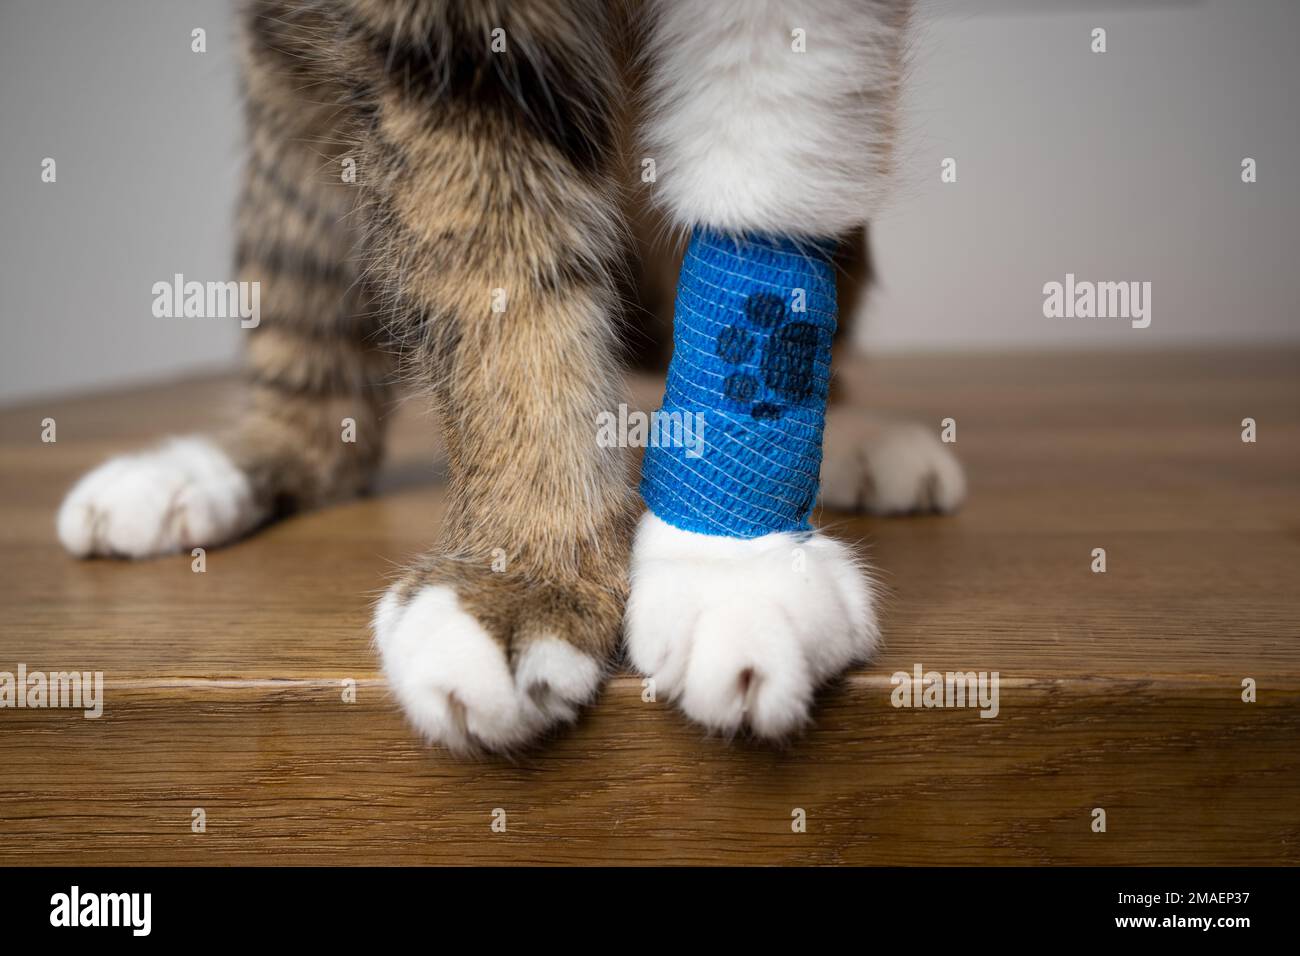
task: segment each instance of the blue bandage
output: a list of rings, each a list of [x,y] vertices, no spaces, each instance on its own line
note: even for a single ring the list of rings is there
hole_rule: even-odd
[[[646,450],[640,490],[649,508],[665,522],[688,531],[749,539],[774,532],[808,530],[818,488],[832,339],[836,325],[836,293],[831,242],[787,239],[749,234],[741,236],[696,229],[680,272],[674,323],[674,347],[660,419],[673,423],[681,415],[694,442],[660,442]]]

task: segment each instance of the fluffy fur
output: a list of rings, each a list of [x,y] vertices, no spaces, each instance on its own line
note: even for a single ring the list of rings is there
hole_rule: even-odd
[[[77,556],[99,555],[138,558],[227,542],[255,527],[265,515],[258,507],[248,478],[215,443],[199,436],[172,440],[156,450],[117,457],[86,474],[67,495],[56,518],[59,539],[67,550]]]
[[[951,513],[964,501],[966,486],[963,469],[948,445],[940,441],[935,431],[913,423],[885,422],[856,410],[834,409],[827,415],[826,449],[821,468],[821,504],[837,510],[887,515],[932,511]]]
[[[376,608],[372,627],[389,683],[413,727],[427,740],[461,753],[511,749],[523,745],[549,726],[573,720],[579,707],[592,699],[604,678],[604,663],[559,637],[544,634],[528,644],[511,664],[502,647],[460,603],[454,590],[445,586],[427,586],[404,604],[396,591],[386,595]]]
[[[887,168],[906,2],[844,0],[679,0],[658,4],[651,34],[648,120],[644,139],[659,168],[655,197],[675,225],[809,237],[836,236],[864,223],[872,210],[873,194]],[[878,632],[867,578],[847,547],[821,535],[772,534],[748,542],[681,531],[647,513],[634,542],[626,637],[631,659],[696,721],[729,735],[747,727],[761,737],[782,738],[806,723],[814,690],[821,682],[870,652]],[[804,31],[805,53],[791,49],[795,29]]]
[[[453,592],[463,616],[413,615],[406,628],[420,628],[422,642],[465,641],[464,616],[495,643],[499,659],[517,670],[543,639],[570,644],[573,659],[608,660],[616,645],[626,592],[626,564],[635,506],[625,452],[594,443],[596,415],[620,401],[614,274],[625,247],[617,206],[613,117],[618,87],[617,28],[603,0],[454,3],[407,0],[395,5],[356,0],[340,12],[338,53],[368,126],[361,147],[370,278],[382,291],[386,326],[410,373],[444,423],[450,485],[447,508],[437,539],[392,588],[395,601],[414,606],[421,594]],[[470,734],[485,747],[518,745],[558,715],[553,705],[539,721],[523,703],[512,718]],[[412,719],[431,737],[458,746],[450,733],[431,723],[395,683]],[[497,27],[505,31],[506,52],[492,52],[488,38]],[[390,676],[406,657],[385,653]],[[456,670],[461,659],[439,659],[438,668]]]
[[[428,552],[412,561],[377,606],[372,629],[393,693],[422,736],[458,751],[516,748],[575,715],[598,691],[623,626],[636,507],[625,453],[596,445],[595,417],[621,401],[618,281],[627,242],[618,181],[640,165],[620,152],[624,92],[622,5],[586,0],[245,0],[243,10],[249,158],[239,219],[238,278],[262,283],[262,324],[248,332],[248,405],[229,429],[108,462],[72,489],[58,516],[59,537],[72,553],[141,556],[226,542],[287,511],[321,506],[362,492],[382,458],[385,408],[402,374],[442,417],[450,485],[445,522]],[[653,191],[674,228],[700,224],[831,235],[865,220],[864,188],[884,170],[905,2],[830,0],[658,0],[649,41],[650,136],[661,173]],[[818,534],[733,541],[683,533],[646,516],[637,539],[628,640],[633,660],[707,727],[781,737],[805,722],[815,685],[869,650],[877,633],[868,584],[848,548]],[[920,489],[941,458],[908,442],[899,487]],[[790,53],[790,29],[806,29],[808,53]],[[876,486],[887,487],[873,445],[866,453]],[[867,266],[859,232],[847,261]],[[491,51],[489,36],[504,28],[508,51]],[[342,419],[355,421],[355,443],[341,440]],[[346,159],[356,160],[356,182],[340,177]]]
[[[651,73],[647,91],[646,152],[658,165],[655,198],[681,226],[707,225],[728,231],[756,230],[781,235],[835,236],[866,222],[878,201],[889,166],[904,27],[910,5],[906,0],[663,0],[655,5],[649,50]],[[803,29],[807,51],[794,53],[792,30]]]
[[[747,728],[761,737],[781,739],[806,723],[815,688],[825,680],[871,652],[879,637],[869,577],[846,545],[820,534],[777,533],[746,541],[679,530],[648,513],[642,518],[633,549],[632,586],[627,615],[627,644],[632,664],[655,681],[655,692],[678,702],[688,716],[712,730],[730,735]]]

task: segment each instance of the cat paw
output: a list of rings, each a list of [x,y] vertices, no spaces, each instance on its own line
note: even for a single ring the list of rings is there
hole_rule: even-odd
[[[749,540],[705,535],[676,528],[646,512],[635,538],[626,624],[627,649],[633,666],[654,681],[654,691],[678,703],[687,716],[709,729],[730,736],[746,728],[762,738],[783,739],[807,723],[815,689],[827,679],[870,654],[879,638],[870,580],[848,546],[818,533],[776,533]]]
[[[472,576],[458,569],[450,574],[423,571],[392,587],[378,603],[372,629],[388,683],[410,723],[428,741],[461,754],[513,750],[528,743],[552,727],[575,720],[582,706],[594,699],[604,681],[622,600],[574,589],[514,587],[489,572]]]
[[[821,477],[820,503],[835,510],[881,514],[932,512],[950,513],[956,510],[965,497],[966,483],[962,466],[950,449],[936,435],[921,425],[872,422],[848,410],[835,410],[828,414]]]
[[[173,440],[154,450],[115,457],[86,474],[69,492],[60,507],[56,522],[59,539],[68,551],[79,557],[98,555],[140,558],[224,543],[255,527],[263,516],[255,506],[253,492],[247,477],[216,444],[200,436]]]

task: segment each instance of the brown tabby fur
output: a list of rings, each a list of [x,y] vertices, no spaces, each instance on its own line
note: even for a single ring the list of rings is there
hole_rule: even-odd
[[[383,415],[399,374],[426,391],[445,427],[451,498],[439,540],[398,585],[408,595],[427,582],[446,583],[514,658],[528,640],[547,634],[565,638],[603,660],[614,647],[625,598],[629,541],[637,510],[625,454],[594,443],[595,416],[621,401],[621,355],[665,361],[678,249],[621,183],[620,170],[639,169],[628,153],[628,7],[594,0],[247,0],[243,13],[249,160],[240,217],[239,278],[262,282],[263,319],[247,346],[251,404],[241,423],[222,438],[268,509],[307,508],[359,493],[383,454]],[[844,293],[854,296],[869,272],[864,235],[844,247]],[[490,52],[489,33],[504,27],[511,56]],[[356,420],[356,444],[339,440],[343,418]],[[341,179],[344,159],[356,160],[356,183]],[[505,311],[492,311],[494,290],[505,290]],[[640,243],[629,259],[629,218]]]

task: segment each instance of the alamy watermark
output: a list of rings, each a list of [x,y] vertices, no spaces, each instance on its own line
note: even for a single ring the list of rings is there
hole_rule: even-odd
[[[601,448],[621,447],[683,447],[687,458],[699,458],[703,456],[705,445],[705,417],[703,413],[686,411],[669,412],[661,410],[649,413],[628,409],[627,404],[619,404],[618,412],[602,411],[596,415],[597,443]]]
[[[239,281],[212,282],[186,281],[182,273],[176,273],[171,282],[161,281],[154,283],[151,290],[154,296],[152,312],[156,318],[239,318],[241,327],[246,329],[255,328],[260,324],[260,283]]]
[[[103,714],[103,672],[60,671],[56,672],[28,671],[26,664],[18,663],[16,673],[0,670],[0,708],[29,709],[81,709],[86,719],[96,719]]]
[[[73,884],[68,893],[55,893],[50,900],[51,910],[49,921],[52,927],[128,927],[136,937],[148,936],[151,931],[151,892],[105,893],[82,892],[79,886]]]
[[[980,718],[995,718],[999,711],[999,672],[923,672],[922,664],[916,663],[912,674],[902,671],[894,672],[889,683],[895,687],[891,694],[891,703],[896,708],[950,708],[959,707],[980,708]]]
[[[1096,282],[1076,279],[1074,273],[1066,273],[1065,282],[1051,281],[1043,285],[1043,316],[1050,318],[1115,318],[1130,319],[1132,328],[1145,329],[1151,325],[1151,295],[1152,283],[1148,281],[1108,281]]]

